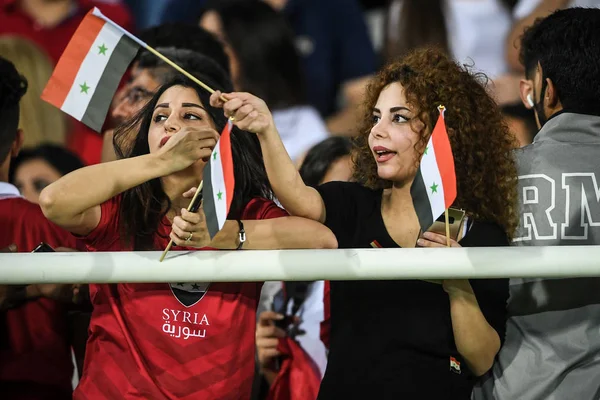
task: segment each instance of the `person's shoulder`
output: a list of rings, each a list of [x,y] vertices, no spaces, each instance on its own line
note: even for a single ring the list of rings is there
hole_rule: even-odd
[[[380,191],[369,188],[357,182],[333,181],[322,184],[316,188],[321,194],[323,198],[330,198],[344,200],[346,201],[351,200],[358,202],[366,201],[370,201],[374,199],[378,196]]]
[[[261,197],[257,197],[250,200],[245,207],[242,213],[242,219],[255,220],[276,218],[289,216],[289,214],[273,200],[268,199]]]
[[[51,223],[45,217],[39,205],[31,202],[22,197],[13,197],[9,198],[1,199],[0,205],[5,214],[5,218],[10,218],[23,220],[24,223],[44,224]]]
[[[509,238],[504,228],[495,222],[483,221],[473,221],[466,235],[459,243],[464,247],[487,247],[506,246],[510,245]]]
[[[14,227],[18,226],[18,230],[23,233],[27,241],[33,243],[45,242],[54,247],[60,246],[74,248],[76,245],[75,240],[69,232],[55,224],[46,218],[39,205],[31,202],[21,197],[14,197],[0,200],[0,218],[4,224]]]

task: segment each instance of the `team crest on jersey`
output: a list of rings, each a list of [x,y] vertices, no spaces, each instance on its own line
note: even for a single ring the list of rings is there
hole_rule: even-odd
[[[208,290],[210,283],[204,282],[198,283],[173,283],[169,284],[173,294],[180,303],[186,307],[190,307],[194,305],[200,301],[204,296]]]

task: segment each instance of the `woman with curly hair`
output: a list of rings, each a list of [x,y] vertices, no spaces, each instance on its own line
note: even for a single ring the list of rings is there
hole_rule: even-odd
[[[354,182],[331,182],[314,189],[305,185],[287,155],[264,103],[251,95],[238,93],[227,94],[229,101],[222,105],[217,94],[211,97],[212,104],[222,106],[227,116],[233,116],[239,128],[258,133],[269,178],[276,196],[290,213],[322,222],[335,233],[340,248],[370,248],[374,242],[384,248],[441,247],[446,245],[446,237],[428,232],[422,234],[410,193],[419,162],[438,116],[438,105],[446,106],[445,120],[455,159],[458,196],[452,207],[464,209],[468,217],[468,231],[460,242],[452,241],[452,246],[506,246],[517,223],[515,205],[517,177],[511,150],[513,143],[496,104],[476,76],[459,66],[439,50],[425,49],[413,52],[386,67],[374,78],[367,92],[361,135],[356,139],[354,158]],[[491,368],[504,336],[509,281],[504,280],[444,280],[441,285],[419,280],[331,282],[331,325],[328,367],[320,389],[319,399],[358,398],[396,399],[401,398],[469,398],[474,381]]]

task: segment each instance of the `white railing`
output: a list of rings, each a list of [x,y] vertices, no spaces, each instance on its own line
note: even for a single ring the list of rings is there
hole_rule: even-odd
[[[316,280],[320,279],[339,280],[419,279],[522,277],[543,277],[547,278],[600,276],[600,246],[563,246],[559,247],[525,247],[409,249],[295,250],[170,252],[164,262],[158,262],[161,252],[54,253],[16,254],[0,253],[0,284],[51,283],[187,282],[290,280]]]

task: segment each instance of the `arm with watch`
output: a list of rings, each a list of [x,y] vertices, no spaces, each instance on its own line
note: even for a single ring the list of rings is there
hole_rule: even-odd
[[[209,234],[204,213],[201,207],[196,213],[181,209],[181,215],[174,218],[172,226],[173,231],[170,236],[176,244],[180,246],[200,248],[209,247],[226,250],[251,249],[255,250],[282,249],[304,249],[337,248],[337,240],[331,231],[325,226],[318,222],[303,218],[289,216],[269,219],[255,220],[227,220],[222,228],[211,241]],[[192,238],[187,241],[179,238],[186,237]]]

